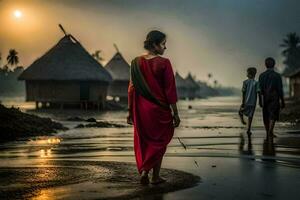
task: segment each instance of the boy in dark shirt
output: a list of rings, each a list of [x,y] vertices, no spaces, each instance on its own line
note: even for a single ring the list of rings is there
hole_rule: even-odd
[[[267,140],[274,137],[273,131],[275,124],[275,122],[279,119],[279,115],[280,109],[285,107],[282,82],[280,74],[274,71],[275,61],[273,58],[269,57],[265,59],[265,65],[267,69],[266,71],[259,75],[259,82],[261,94],[262,101],[260,101],[260,105],[263,109],[263,118],[264,124],[266,131]]]

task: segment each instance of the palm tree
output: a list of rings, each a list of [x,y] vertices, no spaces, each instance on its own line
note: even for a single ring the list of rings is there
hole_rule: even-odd
[[[286,64],[288,68],[292,69],[298,67],[298,66],[300,63],[300,37],[294,32],[292,33],[288,33],[284,39],[283,38],[283,43],[279,46],[285,49],[282,51],[282,55],[285,57],[284,64]]]
[[[208,73],[208,79],[212,78],[212,73]]]
[[[17,65],[19,62],[19,57],[17,56],[18,52],[14,49],[10,49],[9,51],[9,55],[7,57],[8,64],[10,64],[12,66]]]
[[[212,73],[209,73],[207,74],[208,78],[207,85],[211,84],[210,83],[211,78],[213,77]]]
[[[218,83],[218,81],[216,80],[214,80],[214,87],[217,87]]]
[[[95,53],[92,54],[93,57],[99,62],[104,60],[103,57],[100,56],[101,50],[96,50]]]

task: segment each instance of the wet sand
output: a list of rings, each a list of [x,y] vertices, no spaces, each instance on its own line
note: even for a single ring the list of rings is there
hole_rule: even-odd
[[[213,98],[188,102],[180,102],[179,106],[182,119],[182,126],[176,130],[174,137],[170,144],[163,162],[163,168],[180,170],[201,177],[201,181],[197,186],[187,189],[156,196],[154,192],[149,196],[139,197],[135,199],[278,199],[298,199],[299,195],[300,175],[300,127],[294,126],[288,123],[277,123],[275,132],[277,136],[273,142],[264,142],[265,135],[261,115],[261,109],[257,109],[253,124],[253,133],[251,143],[247,138],[244,126],[240,124],[237,113],[240,98]],[[126,112],[107,112],[101,113],[88,111],[84,113],[78,113],[78,111],[67,111],[63,113],[59,111],[38,111],[39,115],[53,118],[71,129],[65,132],[60,132],[52,137],[36,137],[29,140],[12,142],[1,145],[0,154],[0,168],[15,167],[26,165],[30,167],[51,161],[78,161],[82,162],[95,161],[113,161],[130,163],[134,164],[132,133],[132,127],[116,128],[90,128],[74,129],[78,123],[64,120],[70,117],[78,116],[84,118],[93,117],[98,120],[104,120],[125,125]],[[54,199],[53,195],[67,187],[64,197],[72,199],[77,194],[73,191],[79,191],[77,184],[71,184],[67,186],[52,186],[42,195],[33,197],[37,199]],[[102,198],[96,194],[91,196],[86,192],[81,192],[81,198],[86,199]],[[83,188],[87,191],[94,190],[87,180]],[[36,113],[36,111],[29,111],[30,105],[26,104],[22,107],[30,113]],[[177,138],[186,146],[185,150]],[[192,105],[192,109],[188,109],[188,105]]]
[[[197,176],[177,170],[162,169],[161,175],[166,178],[168,182],[158,185],[143,186],[139,183],[139,179],[136,175],[136,166],[132,164],[118,162],[104,161],[99,162],[93,161],[60,161],[48,160],[47,162],[37,163],[37,165],[0,168],[0,199],[48,199],[74,199],[75,195],[77,199],[128,199],[137,198],[153,194],[161,194],[177,190],[195,186],[201,179]]]

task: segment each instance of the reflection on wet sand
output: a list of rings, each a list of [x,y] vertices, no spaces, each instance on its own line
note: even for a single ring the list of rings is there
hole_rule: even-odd
[[[248,142],[246,150],[244,147],[245,145],[245,138],[243,134],[241,132],[240,137],[240,141],[239,148],[240,154],[245,155],[253,156],[254,154],[254,152],[252,148],[252,141],[251,137],[249,138],[248,136]]]
[[[163,194],[156,194],[158,195],[148,196],[142,196],[138,198],[134,199],[135,200],[164,200]]]
[[[264,140],[263,147],[263,156],[267,157],[262,159],[262,160],[267,161],[277,162],[276,161],[276,157],[275,159],[276,153],[274,143],[274,139],[272,138],[268,140]]]
[[[54,194],[53,195],[53,190],[49,189],[44,189],[40,191],[37,195],[37,196],[32,197],[31,200],[55,200],[56,198]],[[65,192],[67,192],[66,190]]]
[[[40,157],[44,158],[45,157],[51,157],[51,147],[50,149],[46,149],[45,151],[45,149],[41,149],[40,152]]]

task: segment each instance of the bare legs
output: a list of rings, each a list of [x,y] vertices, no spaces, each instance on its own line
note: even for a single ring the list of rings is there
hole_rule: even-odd
[[[151,180],[151,184],[158,184],[162,183],[166,181],[165,179],[161,178],[159,174],[160,172],[162,161],[162,157],[158,162],[153,168],[153,174]]]
[[[251,132],[252,119],[254,119],[252,117],[248,117],[248,121],[247,128],[248,126],[247,130],[247,134],[250,139],[252,133]]]
[[[273,129],[274,131],[275,124],[275,120],[265,120],[264,125],[265,125],[266,135],[266,139],[268,140],[269,138],[273,138],[274,136]]]
[[[245,125],[246,123],[244,120],[242,111],[240,110],[238,113],[242,124]]]
[[[151,180],[151,184],[159,184],[164,182],[166,181],[162,178],[161,178],[159,174],[160,174],[161,164],[162,164],[162,160],[161,158],[153,168],[153,172]],[[149,172],[147,171],[142,171],[141,176],[141,184],[143,184],[144,185],[149,184]]]
[[[251,128],[253,117],[249,116],[248,119],[247,128],[247,132],[248,138],[250,138],[252,134],[251,129]],[[238,113],[242,124],[246,125],[246,121],[245,123],[242,110],[241,108],[240,111]]]
[[[274,137],[274,133],[273,132],[275,124],[275,120],[270,120],[269,123],[269,127],[268,136],[273,138]]]
[[[142,171],[141,175],[140,182],[142,185],[146,185],[149,184],[149,180],[148,173],[150,172],[146,171]]]
[[[152,179],[158,179],[159,177],[160,168],[161,168],[162,159],[159,161],[158,162],[153,168],[153,174]]]

